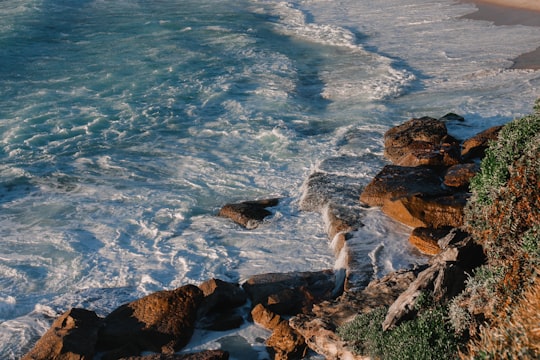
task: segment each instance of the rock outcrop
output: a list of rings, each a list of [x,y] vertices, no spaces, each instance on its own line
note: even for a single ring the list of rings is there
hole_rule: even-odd
[[[203,300],[203,292],[197,287],[193,285],[187,285],[171,291],[159,291],[119,307],[106,317],[100,330],[98,348],[105,352],[104,359],[136,355],[143,351],[149,351],[167,354],[171,354],[179,350],[188,343],[194,330],[197,311]]]
[[[273,332],[266,343],[274,359],[299,359],[305,356],[308,347],[329,359],[343,360],[368,359],[355,353],[335,332],[338,327],[351,321],[357,314],[369,312],[382,306],[390,307],[382,328],[390,329],[415,316],[418,297],[427,296],[437,302],[446,302],[463,289],[466,275],[486,260],[482,251],[459,227],[463,221],[463,209],[468,197],[467,189],[471,178],[478,170],[478,160],[491,139],[495,139],[500,128],[492,128],[461,144],[447,133],[446,122],[464,120],[453,113],[439,119],[427,118],[413,119],[386,132],[384,136],[385,156],[395,164],[383,166],[363,191],[356,178],[343,175],[338,171],[316,171],[306,180],[300,202],[300,210],[320,212],[337,258],[346,254],[346,264],[353,264],[358,256],[349,242],[353,233],[362,227],[363,212],[367,206],[377,206],[390,217],[414,228],[408,240],[424,253],[433,256],[426,265],[400,270],[369,282],[372,273],[365,275],[363,280],[354,282],[354,275],[347,269],[312,272],[278,273],[255,275],[241,285],[213,278],[197,286],[187,285],[174,290],[157,292],[119,307],[103,319],[88,310],[72,309],[58,318],[47,332],[23,359],[92,359],[98,352],[101,359],[162,360],[209,360],[228,359],[228,352],[215,350],[192,354],[174,354],[188,343],[195,328],[218,331],[236,328],[248,317],[243,312],[248,298],[251,302],[251,317],[253,322]],[[278,205],[279,198],[224,205],[219,214],[249,229],[259,226],[264,219],[272,214],[267,208]],[[340,157],[321,163],[322,169],[353,160],[348,157]],[[140,355],[145,351],[157,354]]]
[[[461,155],[458,141],[452,137],[448,135],[445,122],[429,117],[424,117],[417,119],[412,119],[401,125],[392,128],[386,132],[384,136],[385,146],[385,156],[396,165],[407,166],[419,166],[423,165],[432,166],[450,166],[459,163]]]
[[[93,359],[95,352],[95,347],[98,337],[98,330],[102,320],[95,312],[83,309],[73,308],[64,313],[54,321],[51,327],[41,338],[35,345],[31,351],[22,358],[24,360],[73,360],[78,359],[89,360]]]
[[[244,323],[243,316],[235,309],[247,303],[247,295],[238,284],[226,282],[219,279],[211,279],[199,285],[199,287],[203,292],[204,298],[198,310],[198,316],[197,327],[208,330],[221,331],[234,329],[239,327]]]
[[[275,313],[281,315],[293,315],[311,310],[313,304],[326,300],[334,298],[341,293],[336,293],[336,289],[341,289],[341,287],[336,285],[336,280],[335,273],[331,270],[324,270],[326,271],[314,272],[276,273],[256,275],[247,280],[242,286],[251,300],[253,306],[260,304]]]

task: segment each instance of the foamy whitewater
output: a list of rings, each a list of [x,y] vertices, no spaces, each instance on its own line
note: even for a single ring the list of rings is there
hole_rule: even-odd
[[[475,11],[474,5],[447,0],[312,0],[283,2],[268,0],[72,0],[3,0],[0,5],[0,359],[17,359],[30,349],[58,315],[72,307],[85,307],[103,316],[121,304],[149,293],[215,278],[241,283],[251,275],[268,272],[315,271],[337,266],[319,214],[298,211],[303,181],[314,171],[327,171],[328,159],[361,158],[352,171],[363,186],[386,164],[382,154],[382,136],[389,127],[416,116],[440,117],[451,111],[466,117],[466,123],[450,124],[450,133],[462,138],[530,111],[540,92],[540,72],[508,69],[517,55],[534,50],[540,42],[540,28],[499,25],[460,18]],[[367,211],[365,226],[358,235],[366,243],[366,262],[377,275],[426,260],[407,246],[408,229],[385,218],[376,210]],[[187,350],[226,348],[234,359],[267,359],[263,342],[268,333],[253,324],[230,333],[196,333]],[[283,200],[273,215],[254,231],[247,231],[215,214],[224,203],[280,196]]]

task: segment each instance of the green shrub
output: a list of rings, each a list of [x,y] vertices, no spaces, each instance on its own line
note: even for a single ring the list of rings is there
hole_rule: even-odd
[[[465,219],[467,229],[479,244],[483,245],[488,263],[476,271],[474,276],[469,280],[463,293],[453,300],[449,307],[452,326],[458,331],[465,331],[468,323],[474,337],[468,347],[468,353],[461,356],[465,359],[499,359],[526,358],[531,349],[531,344],[537,344],[539,339],[530,338],[539,335],[533,331],[518,337],[523,332],[513,318],[515,310],[522,301],[524,292],[528,291],[535,276],[534,272],[540,261],[540,98],[534,106],[535,113],[509,123],[500,131],[498,140],[491,143],[481,164],[481,171],[471,182],[472,195],[466,208]]]
[[[458,341],[448,324],[444,309],[440,306],[420,312],[417,318],[402,323],[392,330],[383,332],[381,325],[386,315],[387,308],[380,308],[366,314],[359,315],[350,323],[338,328],[338,334],[353,347],[358,354],[370,356],[377,359],[392,360],[455,359],[457,352]]]
[[[506,260],[525,255],[523,251],[536,248],[534,242],[538,243],[539,227],[535,227],[540,219],[540,189],[538,180],[540,176],[540,112],[510,122],[500,131],[498,140],[492,143],[486,152],[486,156],[482,162],[480,173],[472,179],[471,184],[472,195],[466,208],[465,216],[467,228],[483,246],[490,261]],[[525,246],[522,241],[528,242]]]

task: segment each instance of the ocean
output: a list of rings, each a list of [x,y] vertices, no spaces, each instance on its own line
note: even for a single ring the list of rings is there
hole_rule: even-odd
[[[58,315],[72,307],[84,307],[103,316],[121,304],[150,293],[215,278],[241,283],[252,275],[269,272],[316,271],[337,266],[320,214],[299,210],[303,182],[315,171],[332,171],[320,165],[337,158],[361,158],[350,172],[365,186],[384,164],[382,137],[387,128],[418,116],[440,117],[452,111],[465,117],[466,122],[449,124],[450,133],[462,139],[531,111],[535,99],[540,95],[540,71],[510,69],[514,57],[533,50],[540,44],[540,27],[501,26],[462,17],[475,11],[475,5],[448,0],[295,0],[286,2],[269,0],[1,0],[0,7],[0,359],[18,359],[31,348]],[[362,234],[373,248],[364,261],[375,269],[374,276],[426,260],[407,245],[408,229],[372,210]],[[262,341],[267,331],[248,324],[233,333],[197,333],[187,350],[230,346],[232,359],[267,358]],[[223,204],[272,197],[283,198],[273,215],[251,232],[215,215]]]

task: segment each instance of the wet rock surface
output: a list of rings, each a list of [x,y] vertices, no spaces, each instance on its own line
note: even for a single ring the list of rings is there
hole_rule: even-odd
[[[247,201],[239,203],[227,204],[221,208],[218,214],[219,216],[229,218],[238,224],[248,229],[256,229],[264,219],[273,213],[267,209],[279,205],[279,198],[270,199]]]
[[[22,358],[24,360],[40,360],[55,359],[60,360],[93,359],[95,352],[95,347],[98,337],[98,330],[102,320],[95,312],[83,309],[73,308],[64,313],[54,321],[51,327],[41,338],[36,344],[33,349]]]
[[[209,350],[194,354],[176,354],[190,339],[195,327],[219,331],[235,328],[248,319],[273,332],[265,343],[274,359],[298,359],[304,356],[308,347],[329,359],[364,359],[354,352],[336,334],[336,328],[352,320],[357,314],[371,311],[382,306],[390,307],[382,327],[390,329],[405,320],[415,316],[415,303],[420,295],[427,293],[436,301],[444,303],[461,291],[467,274],[486,260],[482,251],[460,228],[469,180],[478,170],[477,162],[489,140],[495,138],[500,129],[493,128],[461,144],[446,132],[445,121],[464,121],[458,115],[450,114],[438,120],[430,118],[413,119],[386,132],[384,136],[385,154],[395,164],[384,166],[368,180],[355,175],[354,161],[362,162],[362,157],[341,156],[325,160],[304,184],[299,206],[301,210],[319,212],[324,220],[328,237],[337,256],[343,256],[345,269],[310,272],[278,273],[254,275],[241,285],[213,278],[197,286],[189,285],[173,290],[157,292],[119,307],[103,319],[87,309],[72,309],[58,318],[24,359],[92,359],[97,353],[100,359],[186,359],[229,359],[229,352],[220,350]],[[362,219],[367,206],[380,207],[386,214],[414,228],[409,239],[420,251],[433,256],[427,264],[393,272],[378,279],[372,279],[372,272],[355,263],[365,253],[355,248],[352,235],[363,226]],[[255,228],[272,212],[268,209],[278,204],[280,199],[265,199],[225,205],[218,215],[227,217],[249,229]],[[350,146],[363,136],[361,131],[343,139],[345,146]],[[456,155],[456,146],[462,146],[462,153]],[[156,354],[141,355],[142,351]]]

